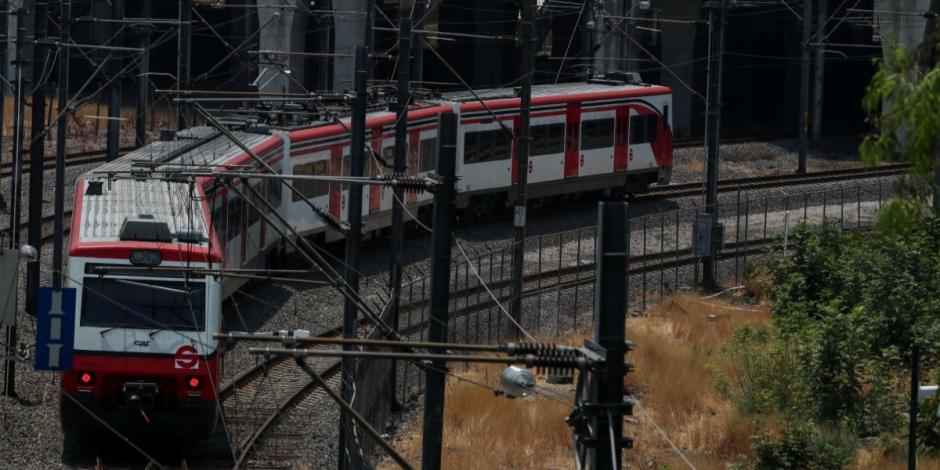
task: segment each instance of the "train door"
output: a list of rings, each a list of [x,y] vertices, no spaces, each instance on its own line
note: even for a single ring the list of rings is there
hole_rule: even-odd
[[[419,133],[420,141],[416,145],[418,148],[418,171],[421,175],[426,176],[435,171],[437,163],[437,152],[438,148],[437,131],[437,127],[425,128]],[[429,192],[418,193],[416,198],[420,201],[433,199],[433,194]]]
[[[329,209],[332,216],[338,220],[342,217],[344,204],[342,184],[330,182],[329,191]],[[343,157],[342,146],[335,146],[331,148],[330,159],[330,176],[342,176],[343,172]]]
[[[381,154],[383,159],[389,164],[394,165],[394,157],[395,146],[394,139],[384,139],[382,142]],[[381,195],[380,210],[384,211],[391,210],[393,203],[393,193],[391,188],[382,186],[379,192]],[[395,169],[386,169],[386,174],[392,174]]]
[[[263,186],[260,181],[250,185],[251,189],[245,188],[243,192],[247,200],[243,206],[243,224],[242,253],[241,264],[245,265],[255,258],[261,252],[262,244],[261,233],[262,219],[260,211],[262,205],[258,200],[256,195],[263,195]]]
[[[580,150],[580,117],[581,111],[579,102],[573,102],[568,105],[567,112],[566,139],[564,169],[564,177],[577,177],[579,174]]]
[[[564,179],[565,162],[565,119],[564,115],[533,117],[531,121],[531,134],[532,138],[530,150],[530,157],[528,167],[528,182],[535,183]]]
[[[364,186],[364,192],[368,193],[367,209],[366,214],[376,213],[380,211],[383,197],[384,187],[376,185]],[[373,133],[371,141],[371,150],[381,156],[383,139],[382,136],[382,126],[373,129]],[[380,168],[377,159],[368,155],[364,166],[369,170],[365,173],[370,176],[378,176],[382,174],[382,168]]]
[[[630,170],[642,170],[657,168],[653,147],[658,139],[657,133],[659,122],[658,114],[649,108],[637,106],[630,109],[629,144],[630,142],[629,164]]]
[[[597,111],[581,112],[579,176],[608,174],[612,172],[614,167],[614,150],[615,116],[614,110],[603,110]]]
[[[420,130],[416,129],[408,131],[408,149],[407,153],[408,157],[407,162],[408,167],[407,174],[410,176],[417,176],[419,170],[420,160],[419,156],[420,144]],[[417,192],[410,191],[405,193],[405,202],[415,202],[417,199]]]
[[[615,147],[614,160],[614,170],[619,171],[626,170],[628,164],[629,142],[628,131],[629,133],[629,108],[625,106],[617,107],[616,114]]]

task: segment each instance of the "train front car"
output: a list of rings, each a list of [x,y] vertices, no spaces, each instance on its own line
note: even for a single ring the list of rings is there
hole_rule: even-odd
[[[73,214],[69,265],[67,273],[68,286],[78,288],[73,369],[62,376],[61,418],[65,433],[107,430],[102,421],[122,434],[210,436],[217,422],[218,346],[211,334],[220,328],[220,284],[216,278],[193,271],[211,268],[222,260],[208,229],[207,208],[201,186],[161,180],[109,179],[89,173],[78,180]]]

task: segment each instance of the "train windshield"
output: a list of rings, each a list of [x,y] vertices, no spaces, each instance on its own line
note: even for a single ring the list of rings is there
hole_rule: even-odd
[[[135,278],[116,278],[89,276],[84,279],[82,298],[81,325],[111,328],[132,328],[166,330],[203,330],[205,326],[206,283],[202,280],[155,280]]]

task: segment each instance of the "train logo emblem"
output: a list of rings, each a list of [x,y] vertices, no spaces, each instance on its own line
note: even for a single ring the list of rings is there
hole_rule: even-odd
[[[184,345],[177,349],[175,356],[175,368],[180,369],[198,369],[198,354],[195,348],[191,345]]]

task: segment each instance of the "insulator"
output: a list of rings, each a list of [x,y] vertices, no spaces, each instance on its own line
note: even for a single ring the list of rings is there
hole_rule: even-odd
[[[336,230],[344,235],[348,234],[348,227],[339,220],[333,217],[332,214],[313,204],[310,204],[316,217],[326,225]]]

